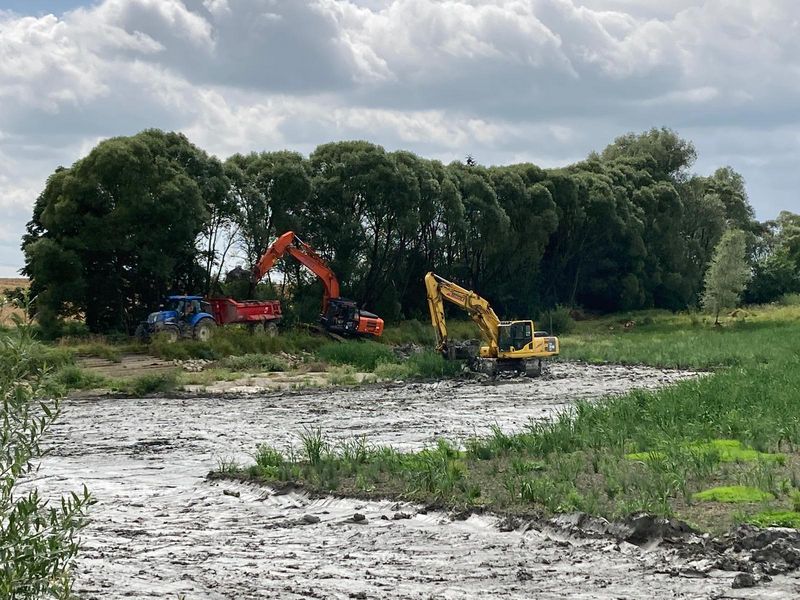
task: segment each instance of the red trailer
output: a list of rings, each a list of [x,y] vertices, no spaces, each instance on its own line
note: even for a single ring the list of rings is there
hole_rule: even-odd
[[[269,324],[277,324],[282,317],[280,301],[276,300],[267,300],[263,301],[251,300],[237,301],[231,298],[208,298],[207,301],[211,306],[214,319],[220,325],[235,323],[253,325],[262,325],[266,328]]]

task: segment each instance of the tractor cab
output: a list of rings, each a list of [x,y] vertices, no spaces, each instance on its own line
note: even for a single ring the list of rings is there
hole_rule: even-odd
[[[210,303],[204,301],[202,296],[168,296],[167,301],[166,310],[161,312],[167,312],[174,313],[174,318],[184,321],[192,321],[194,317],[202,313],[206,313],[210,314],[212,312]]]

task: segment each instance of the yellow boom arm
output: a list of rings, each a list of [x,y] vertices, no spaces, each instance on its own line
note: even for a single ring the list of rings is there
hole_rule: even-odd
[[[497,356],[500,320],[487,301],[475,293],[445,279],[429,271],[425,277],[427,293],[427,300],[432,323],[437,335],[437,350],[443,352],[447,350],[448,339],[443,300],[447,300],[464,310],[479,327],[485,340],[489,347],[489,355]]]

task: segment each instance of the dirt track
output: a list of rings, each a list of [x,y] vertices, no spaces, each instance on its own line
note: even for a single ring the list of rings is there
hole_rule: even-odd
[[[476,517],[453,523],[443,514],[416,514],[415,508],[344,500],[310,500],[300,495],[275,495],[251,486],[206,481],[204,477],[224,455],[244,459],[258,441],[280,446],[293,443],[303,428],[320,426],[329,439],[364,434],[372,441],[415,449],[441,435],[458,441],[495,423],[507,431],[521,427],[531,418],[545,418],[577,398],[661,385],[688,375],[651,369],[554,365],[554,379],[492,386],[448,382],[409,385],[391,389],[364,389],[222,399],[70,400],[53,435],[53,452],[39,472],[39,485],[52,492],[74,489],[84,481],[97,498],[78,571],[77,591],[85,598],[226,598],[533,598],[790,597],[800,591],[797,578],[777,575],[772,583],[748,590],[731,590],[732,572],[712,571],[702,578],[669,575],[680,562],[667,550],[644,551],[635,546],[601,540],[555,541],[537,531],[499,532],[492,517]],[[413,515],[410,519],[391,520],[399,510]],[[367,516],[363,524],[351,521],[355,511]],[[306,523],[305,516],[319,517],[319,522]]]

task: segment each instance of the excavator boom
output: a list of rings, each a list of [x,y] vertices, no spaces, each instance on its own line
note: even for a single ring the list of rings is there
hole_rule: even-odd
[[[274,265],[276,261],[287,253],[310,270],[319,277],[323,284],[324,290],[322,305],[322,312],[325,313],[330,299],[340,297],[340,288],[338,280],[333,272],[323,259],[316,252],[311,246],[301,240],[292,230],[280,236],[265,252],[259,260],[253,270],[253,277],[255,281],[261,280]]]
[[[337,277],[325,261],[311,246],[300,239],[292,230],[280,236],[264,253],[253,269],[253,280],[257,282],[272,268],[277,260],[287,254],[291,256],[310,270],[322,281],[324,288],[322,303],[321,322],[327,331],[332,334],[381,336],[384,325],[383,319],[373,314],[359,309],[355,302],[340,297],[340,287]]]
[[[444,300],[451,302],[466,312],[480,329],[484,342],[477,357],[471,357],[473,368],[492,375],[501,370],[521,372],[533,377],[542,373],[542,358],[559,354],[559,340],[545,332],[535,332],[533,320],[501,321],[486,300],[478,295],[429,271],[425,277],[428,305],[432,324],[436,333],[437,349],[447,357],[456,357],[455,348],[448,338],[444,307]]]
[[[448,338],[444,311],[443,298],[463,309],[478,326],[490,347],[497,349],[500,321],[487,301],[477,294],[443,278],[429,271],[425,278],[427,293],[427,300],[432,322],[437,336],[437,350],[445,351],[448,344]]]

